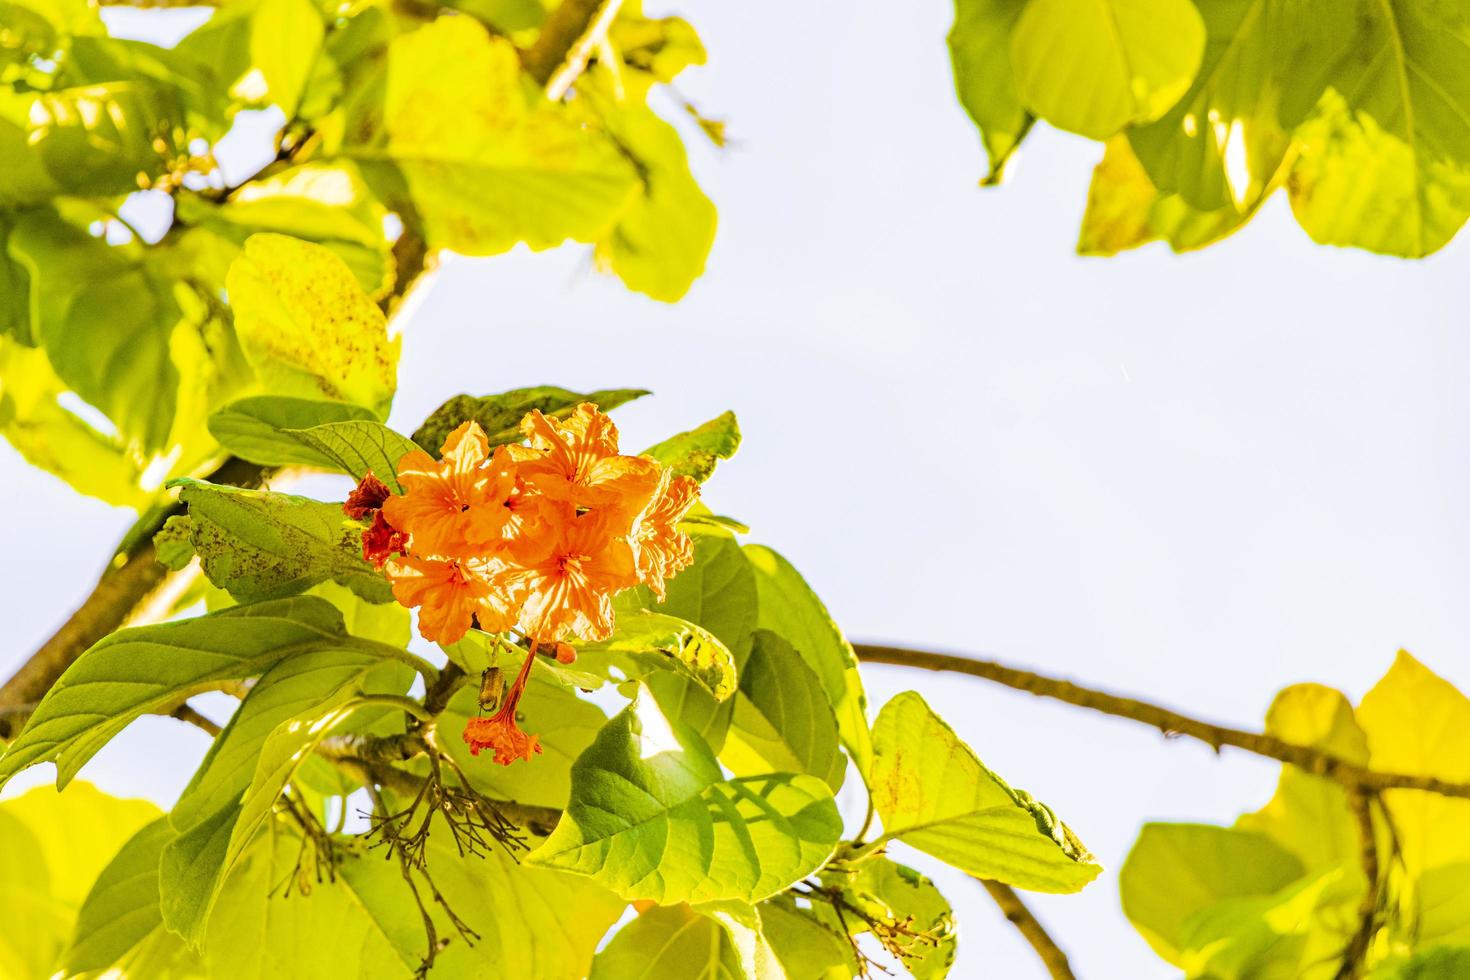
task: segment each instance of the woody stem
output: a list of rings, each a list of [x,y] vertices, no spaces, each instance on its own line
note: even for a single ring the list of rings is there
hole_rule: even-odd
[[[1308,746],[1292,743],[1269,734],[1241,730],[1203,721],[1155,704],[1086,687],[1068,681],[987,661],[950,654],[883,645],[858,643],[853,646],[860,662],[913,667],[932,671],[962,673],[1044,697],[1158,728],[1164,735],[1185,735],[1216,748],[1232,747],[1290,764],[1310,773],[1336,781],[1347,788],[1375,794],[1387,789],[1414,789],[1449,797],[1470,799],[1470,783],[1457,783],[1429,776],[1371,770],[1333,754]]]

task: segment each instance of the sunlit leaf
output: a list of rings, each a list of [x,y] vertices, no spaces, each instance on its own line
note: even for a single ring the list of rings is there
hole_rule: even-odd
[[[788,975],[760,932],[760,914],[751,908],[746,915],[732,915],[720,905],[705,907],[705,915],[686,905],[650,909],[622,928],[594,960],[590,980],[786,980]]]
[[[0,971],[9,978],[49,977],[54,972],[93,882],[133,834],[160,816],[158,809],[148,802],[113,798],[80,781],[63,793],[42,787],[0,804],[0,916],[10,926],[0,930]]]
[[[842,784],[847,763],[840,749],[837,722],[817,676],[790,644],[779,635],[763,629],[756,631],[751,651],[743,666],[730,726],[720,758],[735,774],[748,775],[765,772],[801,772],[819,777],[836,792]]]
[[[93,646],[65,672],[40,703],[24,730],[0,757],[0,785],[22,769],[46,761],[56,761],[58,784],[64,786],[99,748],[139,716],[227,682],[257,675],[284,657],[352,645],[338,610],[316,597],[297,597],[230,608],[194,619],[117,631]]]
[[[367,123],[353,128],[343,152],[359,162],[392,164],[405,178],[432,245],[471,255],[495,255],[522,241],[539,250],[572,239],[589,243],[604,235],[630,201],[638,183],[633,169],[611,142],[579,126],[571,112],[524,88],[516,48],[504,38],[492,37],[470,17],[446,17],[394,39],[389,49],[380,127]]]
[[[261,233],[247,239],[242,255],[230,266],[227,285],[234,311],[236,329],[245,353],[272,394],[348,401],[385,416],[395,390],[400,338],[389,338],[383,315],[364,293],[346,264],[328,248],[277,234]]]
[[[226,450],[249,461],[269,466],[300,465],[321,465],[322,454],[283,430],[302,429],[328,422],[375,419],[372,410],[344,402],[274,396],[255,396],[234,401],[211,416],[208,421],[209,431]]]
[[[392,593],[384,576],[361,556],[361,525],[345,518],[340,505],[287,494],[220,486],[197,481],[182,482],[179,499],[188,508],[190,540],[210,581],[242,601],[279,598],[299,593],[322,581],[336,581],[371,601],[390,602]]]
[[[957,0],[955,20],[948,39],[956,90],[960,101],[978,128],[989,160],[987,183],[998,183],[1008,161],[1030,129],[1035,117],[1021,103],[1016,87],[1010,53],[1011,30],[1025,5],[1025,0]]]
[[[873,730],[872,799],[888,839],[898,839],[969,873],[1037,891],[1064,893],[1079,891],[1102,870],[1076,836],[1047,807],[1021,791],[1014,790],[981,763],[972,750],[913,692],[905,692],[891,699],[880,712]]]
[[[758,625],[781,636],[797,651],[819,679],[836,716],[843,743],[851,754],[860,771],[866,771],[870,763],[872,748],[866,714],[866,700],[856,658],[850,645],[816,594],[792,565],[774,550],[758,545],[747,545],[742,550],[753,571],[759,598]]]
[[[829,871],[822,875],[823,884],[835,890],[849,911],[838,917],[834,907],[815,901],[812,910],[828,927],[858,935],[882,930],[885,934],[884,947],[894,954],[915,980],[942,980],[947,976],[957,953],[958,935],[950,903],[929,878],[904,865],[879,857],[864,861],[854,868]]]
[[[1151,121],[1166,113],[1191,85],[1204,53],[1205,29],[1197,7],[1188,0],[1028,0],[1011,33],[1010,54],[1021,102],[1034,113],[1061,128],[1097,139],[1106,139],[1127,124]]]
[[[689,477],[703,484],[712,475],[719,460],[731,458],[739,448],[741,436],[737,420],[733,412],[725,412],[695,429],[673,436],[644,451],[643,455],[650,456],[673,469],[676,474]]]
[[[571,799],[553,834],[525,860],[532,864],[584,873],[628,900],[649,899],[665,904],[733,899],[752,902],[771,896],[819,867],[831,853],[841,833],[841,822],[827,785],[810,776],[785,774],[726,779],[708,746],[686,727],[672,727],[651,704],[626,709],[610,721],[573,767]]]

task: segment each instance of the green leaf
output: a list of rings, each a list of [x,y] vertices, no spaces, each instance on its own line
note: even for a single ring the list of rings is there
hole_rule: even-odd
[[[33,330],[57,375],[67,386],[109,418],[128,442],[134,440],[145,453],[166,447],[176,408],[179,373],[171,357],[170,338],[182,315],[168,283],[155,276],[140,254],[109,245],[47,212],[34,212],[18,221],[9,239],[9,253],[25,267],[31,283],[30,317]]]
[[[222,891],[202,947],[208,975],[239,980],[319,980],[326,977],[371,977],[375,980],[410,980],[412,969],[401,965],[385,932],[393,918],[380,923],[346,884],[347,860],[335,879],[318,884],[312,871],[296,869],[305,845],[301,840],[273,825],[235,868]],[[395,918],[406,928],[417,923],[417,912],[401,905]],[[399,870],[375,854],[370,859],[376,867],[385,867],[403,884]]]
[[[117,631],[93,646],[69,668],[45,696],[23,731],[0,758],[0,785],[21,770],[46,761],[56,761],[58,786],[65,786],[92,755],[139,715],[173,704],[226,682],[254,676],[286,657],[316,650],[345,648],[356,642],[345,633],[341,614],[326,601],[313,597],[297,597],[228,608],[199,618]]]
[[[179,481],[181,502],[188,507],[190,539],[209,580],[242,602],[295,595],[320,582],[335,581],[372,602],[391,602],[391,590],[385,577],[361,556],[361,525],[344,517],[340,505],[287,494],[212,485],[201,481]]]
[[[7,180],[0,188],[0,208],[42,204],[60,196],[107,197],[125,195],[164,176],[184,149],[180,140],[184,112],[177,89],[152,79],[137,77],[100,83],[60,84],[46,91],[0,88],[0,163],[7,165]]]
[[[752,650],[741,671],[739,691],[720,759],[737,775],[779,771],[808,773],[822,779],[835,793],[842,784],[847,764],[840,748],[837,721],[816,675],[784,638],[767,630],[756,630]]]
[[[273,396],[255,396],[237,400],[211,415],[208,421],[209,431],[222,447],[234,455],[265,466],[322,465],[322,455],[285,430],[304,429],[323,423],[356,420],[375,420],[369,409],[343,402]]]
[[[79,912],[73,938],[61,961],[68,975],[115,969],[122,975],[173,977],[196,976],[199,967],[178,937],[163,926],[159,902],[159,858],[164,847],[175,835],[167,819],[162,817],[145,826],[127,841],[97,878]]]
[[[247,790],[254,794],[263,748],[279,733],[304,733],[310,724],[362,689],[365,678],[383,663],[381,656],[364,650],[322,650],[293,656],[272,666],[258,678],[220,735],[216,738],[170,815],[173,825],[183,831],[225,807],[240,800]]]
[[[1370,980],[1453,980],[1470,974],[1470,946],[1443,946],[1420,953],[1405,961],[1397,961],[1386,964],[1371,974]]]
[[[1123,909],[1130,921],[1162,958],[1181,967],[1191,946],[1191,926],[1202,913],[1227,900],[1271,896],[1300,879],[1305,872],[1300,862],[1289,852],[1263,834],[1206,825],[1146,823],[1120,871],[1119,882]]]
[[[486,756],[473,757],[461,736],[469,719],[480,714],[477,688],[469,687],[459,690],[439,720],[440,741],[468,776],[473,787],[492,799],[508,799],[529,805],[563,808],[571,792],[571,768],[576,759],[593,741],[607,719],[601,709],[550,680],[533,673],[518,706],[517,716],[522,729],[538,736],[543,751],[528,762],[507,766],[495,765]]]
[[[672,468],[677,475],[686,476],[703,483],[713,476],[718,460],[731,458],[739,448],[741,435],[734,412],[726,412],[695,429],[676,435],[649,448],[642,455],[649,456]]]
[[[1211,0],[1200,5],[1207,36],[1204,61],[1190,91],[1159,121],[1129,130],[1129,142],[1155,186],[1167,194],[1177,193],[1193,210],[1210,211],[1229,208],[1248,212],[1274,185],[1274,179],[1291,146],[1291,129],[1299,119],[1297,114],[1315,103],[1321,92],[1320,18],[1336,16],[1285,0]]]
[[[989,161],[989,173],[981,183],[995,184],[1001,181],[1006,165],[1034,123],[1034,117],[1023,105],[1017,92],[1010,52],[1011,31],[1025,4],[1025,0],[956,0],[956,15],[948,39],[956,90],[961,103],[979,130]]]
[[[176,199],[176,218],[192,228],[202,228],[240,247],[255,232],[274,232],[321,244],[346,262],[363,289],[376,301],[392,286],[395,264],[383,228],[387,210],[372,194],[355,166],[345,161],[331,164],[310,162],[254,178],[223,201],[182,193]]]
[[[275,104],[288,119],[295,116],[304,89],[318,61],[324,35],[322,16],[309,0],[248,0],[227,6],[201,28],[188,35],[179,46],[182,53],[211,65],[221,88],[230,98],[258,107]]]
[[[370,674],[383,663],[380,655],[362,650],[321,650],[296,655],[278,662],[259,678],[213,746],[169,818],[180,837],[162,853],[163,917],[171,929],[196,946],[203,940],[206,924],[224,878],[266,821],[279,794],[317,744],[348,717]]]
[[[1262,193],[1242,212],[1232,204],[1212,211],[1201,211],[1190,206],[1180,195],[1163,193],[1156,188],[1134,154],[1129,141],[1121,136],[1108,140],[1103,158],[1094,170],[1076,251],[1083,255],[1111,255],[1157,240],[1165,240],[1173,251],[1181,253],[1205,247],[1231,235],[1250,220],[1275,187],[1284,179],[1286,168],[1278,172],[1272,188]]]
[[[628,900],[649,899],[664,904],[735,899],[752,903],[776,893],[820,867],[831,854],[841,833],[841,822],[828,787],[813,776],[785,774],[725,779],[710,749],[688,727],[671,727],[656,709],[646,704],[629,707],[611,720],[573,766],[572,797],[553,834],[525,859],[531,864],[574,871],[589,876]]]
[[[626,677],[639,680],[658,670],[673,670],[697,684],[717,701],[725,701],[736,689],[737,673],[733,654],[713,633],[697,625],[668,615],[643,610],[626,612],[618,616],[614,635],[605,641],[578,645],[578,664],[585,669],[594,669],[602,676],[611,676],[606,668],[613,665],[622,668]]]
[[[883,930],[885,948],[895,955],[914,980],[942,980],[947,976],[957,953],[958,934],[950,904],[929,879],[913,869],[882,857],[873,857],[848,870],[823,872],[823,885],[837,890],[846,906],[858,914],[839,917],[832,907],[813,902],[813,909],[829,927],[848,928],[854,936]]]
[[[1299,126],[1295,135],[1299,149],[1287,186],[1296,220],[1318,245],[1346,245],[1415,260],[1436,252],[1458,233],[1470,214],[1470,170],[1462,160],[1449,157],[1448,146],[1470,139],[1470,131],[1430,134],[1421,128],[1410,133],[1354,107],[1331,89],[1323,97],[1316,116]],[[1432,113],[1432,118],[1453,115],[1460,92],[1445,95],[1446,113]],[[1394,96],[1370,89],[1377,100],[1394,101]],[[1399,108],[1411,111],[1410,98],[1401,98]]]
[[[619,618],[655,608],[661,613],[701,626],[721,640],[734,658],[737,674],[750,648],[759,610],[754,570],[736,542],[725,533],[696,533],[691,529],[695,558],[693,564],[668,581],[666,598],[661,605],[643,585],[625,592],[614,602]],[[717,701],[703,686],[668,671],[645,676],[644,681],[666,716],[695,730],[717,752],[722,748],[734,701]]]
[[[58,477],[75,489],[115,505],[143,509],[153,499],[153,492],[143,490],[138,483],[142,471],[137,456],[64,407],[57,399],[69,388],[54,372],[43,350],[25,347],[8,337],[0,337],[0,432],[27,462]]]
[[[538,250],[558,245],[569,238],[590,243],[608,232],[639,186],[632,167],[610,141],[579,125],[574,112],[523,86],[517,50],[507,39],[491,36],[469,17],[446,17],[395,38],[389,46],[381,118],[350,127],[344,154],[360,162],[393,164],[403,176],[423,222],[430,246],[470,255],[498,255],[521,241]]]
[[[297,397],[334,399],[361,405],[385,417],[395,391],[400,338],[389,339],[383,314],[367,297],[343,259],[322,246],[272,233],[260,233],[247,238],[242,254],[230,266],[227,282],[237,332],[246,355],[271,393]]]
[[[1205,28],[1198,10],[1189,0],[1028,0],[1011,33],[1010,54],[1021,102],[1034,113],[1059,127],[1095,139],[1106,139],[1128,124],[1159,119],[1189,89],[1204,54]]]
[[[1299,223],[1318,243],[1354,246],[1393,255],[1420,257],[1438,250],[1456,233],[1470,213],[1470,15],[1458,5],[1425,0],[1354,0],[1311,12],[1323,64],[1309,66],[1323,73],[1328,89],[1314,116],[1294,133],[1299,153],[1289,181],[1292,207]]]
[[[686,905],[649,909],[620,930],[594,961],[590,980],[786,980],[787,974],[759,931],[760,915],[752,908],[747,916],[732,916],[716,905],[706,915]]]
[[[611,270],[631,289],[670,304],[682,298],[703,271],[716,233],[716,209],[692,176],[681,135],[638,98],[626,96],[620,101],[611,94],[617,89],[601,66],[578,82],[578,96],[588,100],[598,120],[635,165],[640,179],[638,193],[607,236],[597,242],[594,253],[598,266]]]
[[[872,749],[866,714],[866,700],[855,654],[822,602],[793,566],[772,549],[757,545],[746,545],[743,552],[753,570],[759,598],[758,625],[780,635],[793,646],[820,680],[836,716],[842,740],[862,773],[870,767]]]
[[[839,928],[829,926],[817,919],[812,910],[798,909],[788,893],[769,900],[760,905],[763,934],[790,977],[808,978],[812,980],[847,980],[860,975],[861,968],[854,957],[852,947]]]
[[[430,453],[438,453],[447,435],[466,421],[476,421],[486,433],[491,446],[520,442],[523,438],[520,429],[521,419],[533,408],[552,418],[567,418],[580,403],[591,402],[605,412],[650,393],[639,389],[601,390],[583,394],[552,386],[539,386],[509,391],[501,394],[479,397],[463,394],[452,397],[433,412],[412,436],[413,442]]]
[[[1077,892],[1102,870],[1081,842],[1048,808],[1022,791],[1014,790],[981,763],[973,752],[916,692],[907,692],[895,696],[880,712],[873,730],[872,801],[884,824],[884,839],[897,839],[978,877],[992,878],[1025,889],[1057,893]]]
[[[309,428],[288,430],[286,434],[317,455],[319,464],[343,471],[359,479],[370,471],[394,492],[401,492],[402,488],[397,479],[398,463],[404,454],[417,448],[414,443],[395,431],[379,423],[367,420],[320,423]]]
[[[64,794],[43,786],[0,804],[0,918],[10,926],[0,930],[0,973],[8,977],[45,977],[53,974],[93,882],[133,834],[160,815],[157,807],[140,800],[122,800],[104,794],[85,782],[74,783]]]

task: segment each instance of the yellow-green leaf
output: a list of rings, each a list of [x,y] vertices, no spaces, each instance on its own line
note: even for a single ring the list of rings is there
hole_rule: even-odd
[[[227,282],[237,332],[246,355],[272,394],[339,400],[361,405],[385,417],[395,391],[400,338],[389,338],[384,316],[364,293],[353,274],[336,254],[322,246],[272,233],[259,233],[246,240],[242,255],[230,266]]]
[[[1034,113],[1059,127],[1096,139],[1107,139],[1127,124],[1152,121],[1164,114],[1190,87],[1204,54],[1205,30],[1201,16],[1191,0],[1029,0],[1012,30],[1010,52],[1021,102]]]

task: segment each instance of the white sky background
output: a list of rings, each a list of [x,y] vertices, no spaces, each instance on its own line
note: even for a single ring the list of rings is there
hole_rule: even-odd
[[[1098,145],[1046,131],[1034,133],[1005,188],[981,191],[978,137],[954,99],[943,40],[951,10],[942,0],[902,8],[887,4],[685,5],[713,59],[680,85],[708,114],[729,118],[734,147],[721,154],[691,138],[696,170],[720,208],[720,234],[706,276],[681,305],[662,307],[591,271],[582,249],[448,262],[407,321],[395,424],[408,431],[444,397],[548,382],[578,388],[645,386],[658,396],[618,411],[627,446],[634,449],[734,408],[747,441],[705,490],[709,504],[744,521],[803,570],[851,636],[969,651],[1165,702],[1209,718],[1255,727],[1277,688],[1302,679],[1332,683],[1358,698],[1402,645],[1462,687],[1470,686],[1470,412],[1464,240],[1418,265],[1315,246],[1294,225],[1282,198],[1233,240],[1192,256],[1174,257],[1158,245],[1114,260],[1081,260],[1071,253]],[[1098,854],[1109,872],[1080,895],[1031,901],[1087,978],[1170,977],[1118,911],[1116,870],[1144,820],[1228,821],[1269,798],[1275,767],[983,683],[875,668],[867,672],[872,707],[907,686],[921,690],[992,768],[1052,806]],[[77,495],[0,448],[0,505],[11,515],[0,668],[17,666],[82,597],[130,516]],[[206,748],[203,735],[169,719],[137,723],[83,771],[112,793],[172,800]],[[975,884],[916,857],[954,901],[963,937],[955,976],[1043,977],[1032,955]]]

